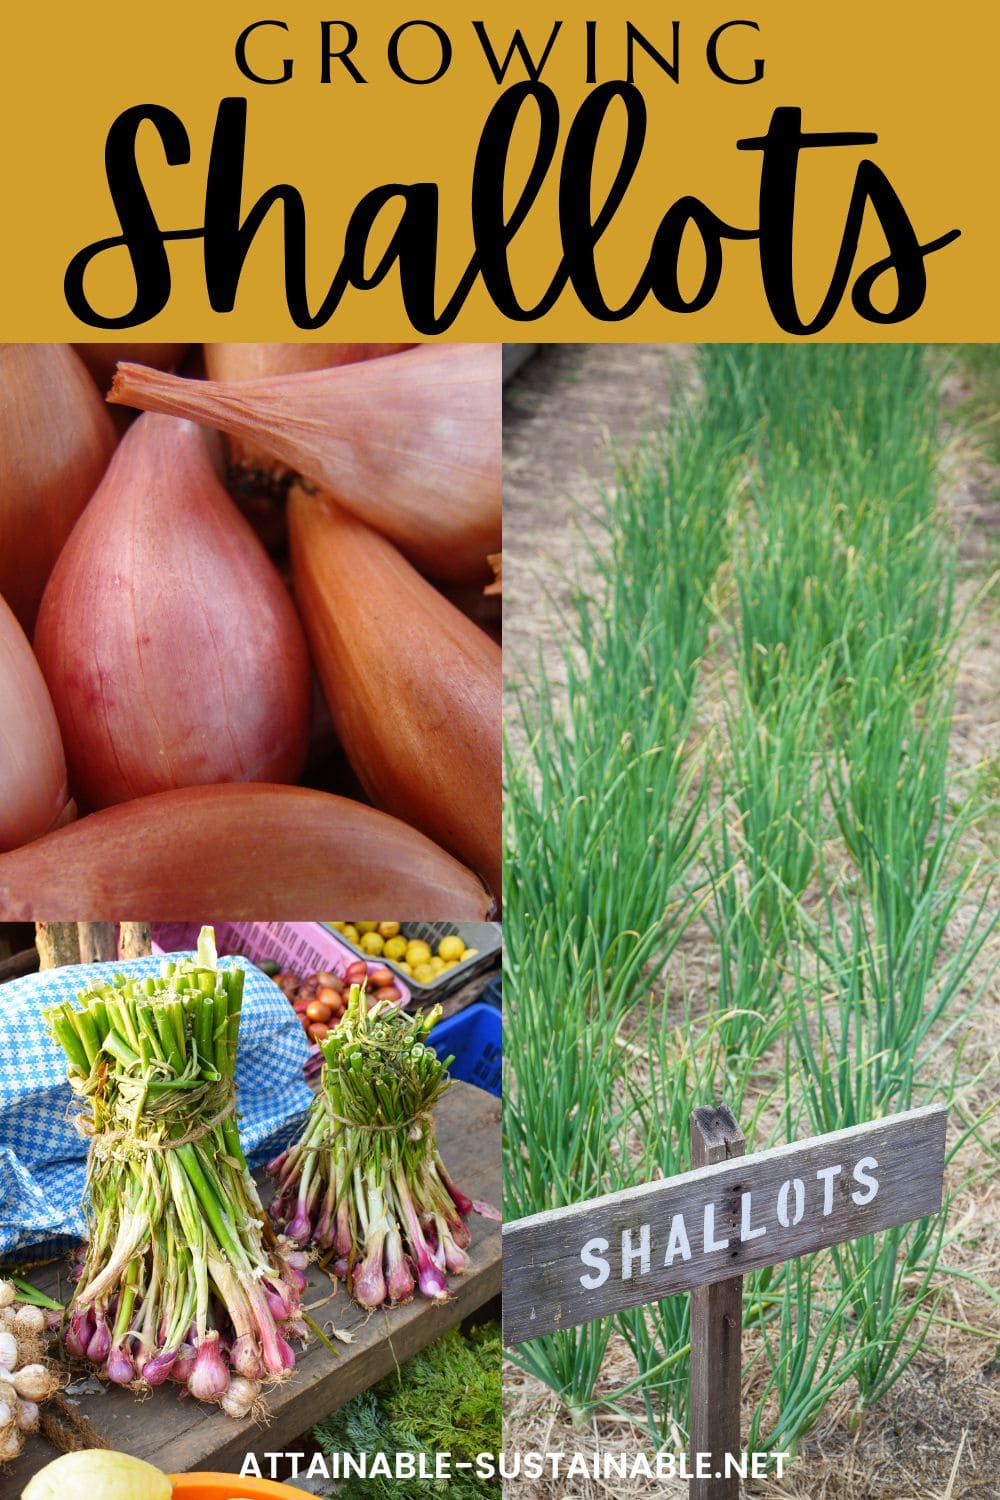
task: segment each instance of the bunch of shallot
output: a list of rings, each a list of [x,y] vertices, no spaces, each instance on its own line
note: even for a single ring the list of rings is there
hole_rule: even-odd
[[[410,1302],[416,1291],[437,1302],[449,1298],[447,1276],[466,1271],[471,1234],[465,1219],[474,1211],[491,1218],[500,1217],[492,1204],[471,1201],[451,1180],[438,1149],[432,1109],[451,1082],[446,1068],[453,1058],[439,1058],[426,1038],[441,1014],[440,1007],[410,1017],[393,1004],[377,1000],[370,1008],[363,988],[353,984],[343,1021],[319,1043],[324,1059],[320,1086],[298,1141],[267,1166],[278,1182],[269,1212],[292,1242],[316,1245],[323,1266],[345,1281],[357,1304],[367,1309]]]
[[[296,1362],[290,1340],[307,1335],[300,1307],[306,1257],[271,1233],[242,1152],[235,1111],[234,1069],[242,999],[243,969],[218,969],[212,928],[204,928],[195,958],[165,961],[160,976],[93,984],[78,996],[78,1006],[66,1002],[45,1012],[52,1035],[67,1054],[70,1086],[89,1112],[83,1118],[93,1139],[88,1164],[89,1232],[62,1338],[66,1355],[88,1363],[113,1384],[147,1390],[173,1379],[199,1400],[217,1402],[232,1416],[245,1417],[257,1402],[262,1384],[284,1380]]]

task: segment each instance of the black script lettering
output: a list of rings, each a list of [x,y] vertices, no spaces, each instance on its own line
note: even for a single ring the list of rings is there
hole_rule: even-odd
[[[594,257],[594,249],[613,219],[638,168],[646,135],[646,108],[641,92],[631,84],[607,83],[600,85],[585,99],[570,127],[564,152],[559,195],[560,230],[565,260],[573,286],[585,309],[602,320],[619,321],[638,305],[633,296],[619,310],[608,307],[600,287]],[[625,105],[626,131],[622,157],[604,201],[596,216],[592,216],[593,167],[600,135],[610,107],[616,100]]]
[[[239,71],[251,81],[265,85],[274,85],[286,82],[293,77],[293,60],[287,57],[282,60],[282,72],[278,77],[267,77],[256,72],[248,63],[246,50],[248,38],[261,27],[275,27],[287,31],[287,23],[279,20],[260,20],[249,25],[240,33],[235,45],[235,59]]]
[[[644,296],[648,288],[659,304],[669,311],[680,313],[695,313],[709,304],[719,285],[723,267],[722,239],[745,240],[757,238],[757,231],[740,229],[721,219],[696,197],[684,196],[671,206],[657,227],[647,270],[637,289],[637,296]],[[689,225],[695,228],[701,239],[705,260],[703,275],[697,291],[686,300],[679,286],[679,260],[685,234]]]
[[[487,116],[473,166],[471,224],[474,252],[441,310],[436,309],[440,190],[434,182],[388,183],[366,192],[349,216],[340,263],[316,312],[310,308],[306,282],[307,229],[305,204],[298,189],[284,182],[268,188],[244,215],[242,205],[247,129],[247,99],[234,97],[221,100],[208,164],[202,225],[161,230],[142,180],[137,158],[137,134],[145,122],[154,126],[169,166],[190,163],[190,142],[179,117],[159,105],[139,105],[122,113],[109,129],[105,152],[106,179],[122,232],[84,247],[66,269],[64,289],[69,308],[82,323],[101,328],[134,327],[161,313],[171,293],[168,241],[203,238],[206,289],[214,311],[232,312],[250,248],[272,208],[282,211],[285,301],[295,326],[309,330],[329,321],[347,289],[371,290],[397,271],[403,304],[417,333],[439,335],[452,325],[479,276],[498,310],[511,321],[532,321],[550,310],[570,282],[585,311],[601,321],[622,321],[651,296],[669,312],[694,313],[710,303],[722,278],[724,240],[758,239],[764,295],[779,327],[796,336],[812,334],[828,326],[851,283],[866,210],[870,204],[886,240],[889,253],[861,270],[851,285],[851,303],[861,318],[878,323],[900,322],[920,309],[927,292],[926,257],[959,237],[957,228],[923,243],[885,173],[867,158],[857,168],[829,289],[815,318],[805,322],[796,302],[793,249],[797,177],[801,151],[874,143],[871,132],[803,133],[799,108],[776,108],[765,135],[736,142],[739,150],[761,152],[758,224],[744,229],[728,223],[694,195],[685,195],[666,208],[632,293],[621,306],[610,306],[600,283],[594,252],[627,198],[646,144],[647,118],[642,94],[633,84],[612,81],[591,90],[571,123],[560,168],[557,219],[562,250],[545,290],[530,307],[516,291],[508,250],[535,207],[558,150],[560,115],[556,93],[541,82],[523,82],[504,91]],[[123,249],[128,253],[135,282],[134,304],[125,314],[97,312],[85,291],[86,275],[99,255]],[[611,107],[625,110],[625,134],[616,171],[594,211],[594,163]],[[514,134],[529,100],[537,112],[537,143],[523,183],[515,193],[507,183]],[[677,274],[682,245],[689,230],[699,234],[705,266],[693,295],[683,295]],[[389,214],[399,215],[373,269],[365,268],[376,227]],[[885,310],[873,302],[878,283],[891,274],[895,279],[895,301]]]
[[[249,249],[268,212],[279,203],[283,211],[285,300],[293,322],[301,329],[317,328],[329,321],[349,287],[366,291],[380,284],[398,263],[400,286],[406,312],[415,328],[428,333],[450,325],[467,296],[476,270],[461,286],[439,318],[434,309],[438,226],[438,188],[434,183],[388,184],[368,192],[354,208],[345,233],[343,258],[325,296],[316,311],[310,309],[306,281],[306,213],[300,193],[286,183],[272,187],[259,198],[245,218],[241,220],[248,101],[232,97],[221,102],[213,141],[205,203],[205,251],[206,285],[213,311],[232,311]],[[373,271],[365,271],[370,238],[383,213],[392,206],[402,206],[401,217]]]
[[[780,107],[774,110],[766,136],[737,141],[737,150],[762,152],[759,204],[760,257],[763,283],[768,304],[778,323],[786,332],[804,335],[822,331],[831,321],[843,298],[854,265],[866,202],[871,202],[885,232],[890,250],[889,258],[872,267],[857,296],[870,307],[870,291],[875,280],[891,267],[897,272],[897,301],[892,312],[877,315],[874,321],[891,322],[910,315],[922,304],[927,282],[922,257],[956,239],[961,231],[953,230],[923,245],[917,240],[899,199],[880,170],[871,162],[864,163],[866,170],[857,174],[842,238],[829,288],[818,313],[811,322],[802,321],[795,297],[793,249],[796,187],[799,159],[802,149],[821,149],[877,143],[878,135],[870,132],[802,133],[800,108]]]
[[[161,232],[141,179],[136,159],[136,138],[140,125],[148,121],[159,134],[168,166],[184,165],[190,162],[190,142],[181,120],[171,111],[160,105],[138,105],[124,111],[110,126],[105,149],[105,167],[109,190],[123,233],[95,242],[78,252],[70,262],[64,277],[64,296],[75,317],[95,328],[132,328],[157,315],[166,306],[171,290],[171,272],[164,241],[201,237],[202,228]],[[92,308],[84,288],[85,273],[97,256],[118,246],[128,249],[135,282],[135,299],[129,311],[119,315],[101,315]]]
[[[220,101],[207,174],[204,214],[204,256],[206,287],[212,310],[225,313],[233,309],[246,258],[257,234],[270,210],[280,203],[283,215],[285,297],[294,320],[306,308],[305,273],[306,214],[303,201],[298,191],[287,183],[272,186],[256,201],[245,218],[241,218],[247,118],[247,99],[232,97]]]
[[[541,299],[529,309],[519,303],[511,280],[507,250],[533,206],[556,153],[559,129],[559,108],[554,92],[545,85],[522,83],[508,88],[497,100],[485,122],[475,159],[471,198],[473,231],[483,282],[496,307],[505,316],[518,321],[532,321],[553,305],[566,283],[566,269],[562,266]],[[523,106],[530,98],[537,105],[539,122],[538,142],[528,177],[509,215],[504,212],[508,159],[513,133]]]

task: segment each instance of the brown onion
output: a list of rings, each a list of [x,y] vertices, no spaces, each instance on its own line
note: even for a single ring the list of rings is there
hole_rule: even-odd
[[[69,346],[49,344],[0,345],[0,591],[24,629],[32,632],[41,595],[59,551],[101,479],[116,444],[114,424],[82,362]]]
[[[256,784],[231,784],[166,792],[103,810],[0,857],[0,920],[131,920],[140,911],[148,920],[201,921],[208,910],[219,920],[293,920],[355,905],[365,910],[396,909],[426,920],[480,920],[490,914],[490,898],[474,875],[413,828],[377,810],[334,795],[303,788]]]
[[[288,512],[295,595],[315,664],[341,744],[371,801],[416,826],[483,876],[498,894],[501,876],[501,653],[497,645],[426,582],[388,540],[325,497],[292,488]]]
[[[204,344],[205,366],[210,379],[222,381],[250,380],[271,376],[339,366],[397,353],[413,347],[409,344],[239,343]],[[136,354],[122,354],[120,358],[143,364],[159,364],[154,360],[148,360]]]
[[[408,344],[241,343],[204,344],[205,367],[209,378],[216,381],[242,381],[339,366],[397,353],[413,346]],[[242,488],[249,479],[267,485],[275,475],[275,462],[254,443],[239,436],[232,436],[228,445],[235,484]],[[155,363],[134,355],[124,355],[135,363]],[[277,465],[278,473],[287,472],[283,465]]]
[[[15,848],[46,833],[65,817],[69,801],[65,758],[56,717],[42,674],[28,641],[9,607],[0,597],[0,702],[3,706],[0,731],[0,851]]]
[[[193,418],[254,443],[296,472],[333,494],[342,505],[392,539],[424,572],[441,579],[488,579],[487,554],[499,551],[501,523],[500,433],[501,355],[500,345],[436,345],[419,347],[388,357],[335,368],[241,382],[190,381],[131,364],[121,364],[108,400]]]
[[[264,551],[217,479],[200,428],[172,418],[145,416],[126,434],[100,487],[67,543],[46,589],[36,631],[36,651],[58,715],[75,795],[91,808],[171,788],[225,781],[293,781],[302,767],[308,734],[309,672],[305,642],[288,593]]]
[[[111,384],[117,362],[128,360],[162,369],[174,369],[180,364],[189,346],[185,344],[151,343],[77,343],[72,346],[86,365],[103,395]]]

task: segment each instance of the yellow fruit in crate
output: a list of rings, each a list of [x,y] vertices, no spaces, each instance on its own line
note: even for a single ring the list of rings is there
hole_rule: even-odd
[[[384,942],[383,955],[386,959],[397,961],[404,958],[407,950],[407,939],[400,935],[390,937]]]
[[[396,967],[403,973],[408,976],[412,975],[412,967],[405,959],[396,961]]]
[[[418,982],[422,984],[431,984],[436,979],[437,975],[435,971],[429,962],[424,962],[413,967],[413,978]]]
[[[416,969],[418,965],[429,963],[432,953],[429,945],[421,940],[414,939],[407,944],[406,955],[407,962]]]
[[[356,945],[359,941],[360,935],[357,927],[350,923],[345,923],[340,929],[343,936],[350,942]]]
[[[361,936],[359,945],[363,952],[372,957],[379,957],[382,953],[384,944],[381,936],[375,931],[366,931]]]
[[[331,921],[328,925],[337,931],[343,933],[347,923],[340,921]]]
[[[445,961],[439,956],[434,956],[429,961],[429,965],[436,975],[438,974],[443,970]]]
[[[477,955],[479,950],[475,948],[466,948],[463,953],[462,960],[463,961],[469,960]]]
[[[460,936],[453,934],[442,939],[438,946],[438,954],[443,961],[460,961],[466,950],[464,942]]]
[[[354,924],[358,931],[363,934],[373,932],[377,929],[378,924],[374,921],[362,922],[357,920]]]
[[[377,929],[380,935],[385,939],[392,939],[397,937],[400,932],[401,924],[398,922],[384,921],[378,923]]]
[[[450,960],[443,963],[441,972],[446,972],[458,966],[458,960]]]

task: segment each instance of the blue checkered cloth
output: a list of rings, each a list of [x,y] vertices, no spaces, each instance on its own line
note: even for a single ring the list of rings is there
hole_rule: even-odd
[[[124,962],[69,966],[27,976],[0,986],[0,1259],[8,1260],[30,1248],[39,1254],[50,1254],[85,1237],[85,1220],[81,1205],[84,1190],[87,1144],[71,1123],[76,1106],[66,1080],[66,1054],[48,1035],[41,1016],[43,1007],[71,999],[95,981],[117,972],[138,976],[158,974],[165,959],[156,956]],[[223,957],[219,967],[239,966],[246,970],[236,1070],[241,1141],[251,1166],[258,1165],[286,1145],[313,1096],[301,1074],[310,1050],[300,1023],[278,985],[242,957]]]

